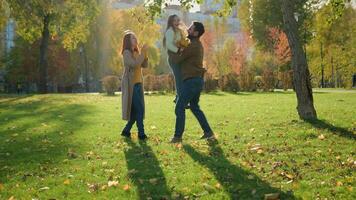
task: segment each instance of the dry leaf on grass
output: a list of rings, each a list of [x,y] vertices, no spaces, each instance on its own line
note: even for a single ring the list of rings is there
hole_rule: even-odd
[[[272,193],[268,194],[265,194],[264,196],[264,200],[279,200],[280,198],[280,194],[278,193]]]
[[[65,185],[69,185],[70,184],[70,180],[68,179],[67,179],[62,183]]]
[[[130,185],[126,184],[127,185],[124,185],[123,189],[124,191],[128,191],[130,189]]]
[[[108,181],[108,187],[114,187],[118,186],[119,182],[118,184],[118,181]]]

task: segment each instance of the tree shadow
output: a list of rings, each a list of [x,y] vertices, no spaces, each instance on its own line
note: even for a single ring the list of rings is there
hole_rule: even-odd
[[[76,104],[66,104],[56,105],[58,99],[49,98],[52,100],[39,99],[35,99],[22,102],[14,99],[10,102],[0,104],[0,108],[4,108],[0,115],[1,122],[0,127],[0,179],[4,184],[15,177],[22,177],[23,182],[28,177],[45,177],[55,173],[55,167],[65,159],[75,159],[75,153],[68,157],[68,149],[75,149],[79,147],[71,138],[76,132],[86,125],[86,121],[82,120],[82,116],[90,114],[93,107]]]
[[[150,146],[148,146],[146,142],[140,142],[137,144],[131,141],[131,139],[125,139],[125,141],[128,145],[129,149],[124,152],[127,164],[128,170],[128,175],[137,188],[138,199],[146,200],[147,199],[170,199],[171,193],[167,185],[165,176],[160,166],[159,167],[159,162]]]
[[[313,126],[314,127],[320,129],[322,129],[330,131],[340,136],[355,140],[356,140],[356,134],[353,132],[346,129],[347,128],[339,127],[335,126],[325,120],[315,119],[312,119],[308,120],[304,120]]]
[[[34,96],[30,94],[22,95],[5,94],[4,96],[4,94],[0,94],[0,105],[4,105],[4,104],[13,102],[19,100],[27,98],[32,96]]]
[[[209,155],[205,155],[196,150],[190,145],[183,145],[184,150],[197,162],[201,165],[206,167],[212,172],[223,188],[229,195],[231,199],[263,199],[265,194],[274,193],[280,193],[280,199],[296,199],[292,193],[286,193],[277,188],[270,186],[270,184],[264,181],[259,178],[254,174],[247,171],[231,163],[224,155],[223,151],[219,145],[217,140],[208,142],[209,146]]]

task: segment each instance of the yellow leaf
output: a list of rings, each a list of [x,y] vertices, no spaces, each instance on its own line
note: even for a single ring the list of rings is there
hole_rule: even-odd
[[[337,181],[336,184],[336,186],[342,186],[344,184],[340,181]]]
[[[218,183],[214,186],[218,189],[221,189],[221,185],[222,184]]]
[[[325,138],[326,137],[322,134],[317,137],[321,140],[324,140]]]
[[[183,148],[182,147],[182,143],[178,143],[177,145],[176,143],[176,147],[179,149]]]
[[[124,191],[128,191],[130,188],[131,187],[127,184],[125,185],[124,185],[123,189]]]
[[[1,192],[4,188],[4,186],[1,182],[0,184],[0,190]]]
[[[67,179],[63,182],[65,185],[69,185],[70,184],[70,180],[68,179]]]
[[[264,196],[264,200],[279,200],[280,198],[279,199],[280,194],[278,193],[271,193],[269,194],[265,194]]]
[[[7,200],[15,200],[17,199],[13,196],[12,196]]]
[[[118,186],[118,181],[108,181],[108,187],[113,187]]]
[[[154,185],[156,185],[158,181],[158,179],[156,178],[153,178],[149,179],[149,182]]]
[[[285,176],[290,179],[294,179],[294,176],[290,174],[287,174],[286,172]]]
[[[108,186],[107,185],[103,185],[101,188],[101,190],[106,190]]]

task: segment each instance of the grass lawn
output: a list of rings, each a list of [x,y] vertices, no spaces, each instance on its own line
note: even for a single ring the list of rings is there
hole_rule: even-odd
[[[173,95],[154,95],[146,96],[146,131],[150,139],[144,143],[138,141],[135,132],[132,140],[125,140],[119,136],[125,122],[121,120],[121,96],[112,97],[95,94],[61,94],[16,96],[0,95],[0,199],[8,199],[12,197],[18,199],[244,199],[263,199],[265,194],[279,193],[283,199],[356,199],[356,153],[356,92],[318,92],[314,95],[319,121],[310,124],[299,120],[296,111],[296,101],[295,94],[291,92],[259,93],[240,93],[236,94],[224,93],[204,94],[201,98],[201,105],[213,129],[218,136],[218,142],[212,143],[198,140],[202,133],[198,124],[191,113],[187,111],[187,123],[182,145],[172,145],[168,143],[173,134],[175,118],[174,112]]]

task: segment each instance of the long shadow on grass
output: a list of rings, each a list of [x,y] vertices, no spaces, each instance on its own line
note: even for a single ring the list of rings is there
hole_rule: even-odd
[[[315,119],[311,120],[307,120],[305,121],[309,123],[316,128],[320,129],[324,129],[332,132],[340,136],[348,138],[355,140],[356,140],[356,134],[355,134],[351,131],[350,131],[345,128],[335,126],[325,120]]]
[[[159,162],[151,148],[146,142],[139,142],[139,144],[134,143],[129,139],[125,139],[125,142],[128,144],[129,148],[125,153],[126,160],[129,173],[128,175],[132,181],[136,186],[139,199],[145,200],[150,198],[153,199],[170,199],[171,193],[167,185],[165,177],[163,172],[159,165]]]
[[[207,167],[211,171],[227,193],[228,193],[231,199],[263,199],[265,194],[274,193],[280,193],[280,199],[296,199],[292,193],[285,193],[278,189],[271,186],[266,182],[260,179],[255,175],[245,170],[238,166],[232,164],[224,155],[223,151],[216,140],[209,143],[209,155],[205,155],[196,150],[190,145],[182,145],[185,150],[192,158],[194,160],[203,166]]]
[[[10,179],[20,181],[24,181],[30,177],[39,177],[44,178],[50,175],[56,174],[58,169],[54,169],[65,159],[73,159],[76,154],[72,151],[70,157],[67,157],[68,149],[76,149],[78,145],[69,138],[77,131],[85,126],[87,122],[81,119],[83,115],[87,115],[92,111],[92,106],[85,106],[78,104],[61,104],[62,99],[49,98],[52,100],[40,99],[31,99],[25,103],[14,101],[0,105],[0,107],[4,108],[0,114],[1,123],[0,124],[0,182],[6,183]]]

